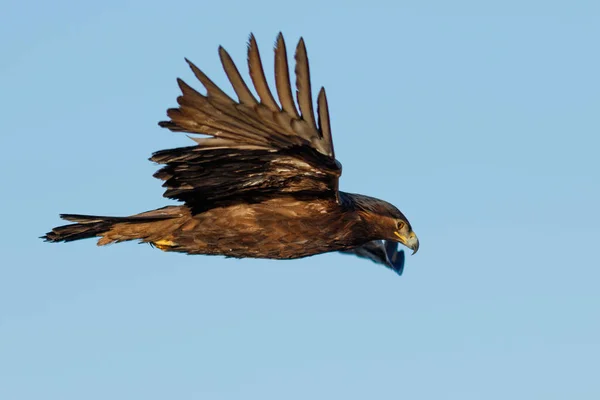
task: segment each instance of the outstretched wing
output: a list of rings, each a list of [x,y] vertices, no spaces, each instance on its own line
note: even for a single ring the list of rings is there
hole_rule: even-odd
[[[335,159],[325,89],[321,88],[317,100],[317,116],[314,116],[308,60],[304,42],[301,38],[295,52],[296,94],[299,111],[296,107],[290,83],[286,50],[283,36],[279,34],[275,48],[275,80],[279,103],[275,99],[268,86],[255,38],[251,34],[248,46],[248,61],[249,71],[258,99],[250,91],[228,53],[220,46],[219,53],[224,70],[238,98],[234,100],[213,83],[202,71],[186,59],[194,74],[205,87],[207,94],[203,95],[178,78],[182,95],[177,100],[180,107],[167,110],[170,120],[158,124],[173,131],[203,134],[211,137],[192,138],[198,145],[156,152],[150,160],[166,165],[154,175],[165,181],[165,197],[181,200],[191,205],[210,208],[228,201],[252,201],[285,194],[313,198],[329,197],[338,200],[338,179],[341,174],[341,166]]]
[[[402,275],[405,262],[405,255],[403,250],[398,250],[398,243],[391,241],[384,240],[384,241],[377,240],[368,242],[361,246],[345,251],[340,252],[344,254],[352,254],[362,258],[366,258],[371,260],[376,263],[384,265],[400,275]]]

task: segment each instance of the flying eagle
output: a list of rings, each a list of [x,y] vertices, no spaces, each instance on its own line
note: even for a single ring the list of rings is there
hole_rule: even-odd
[[[308,60],[304,40],[300,39],[295,52],[296,102],[290,84],[287,53],[283,36],[279,33],[274,50],[275,83],[279,104],[275,99],[267,83],[255,37],[250,35],[248,46],[249,73],[258,98],[251,92],[228,53],[219,46],[219,55],[225,72],[238,98],[233,100],[191,62],[186,60],[194,74],[206,89],[205,96],[178,79],[182,95],[176,99],[180,107],[167,110],[169,120],[160,122],[160,126],[173,131],[205,135],[192,138],[197,145],[158,151],[149,160],[163,165],[154,176],[164,181],[165,197],[181,201],[184,205],[170,206],[126,217],[115,217],[63,214],[61,218],[75,223],[54,228],[42,238],[53,243],[99,237],[98,245],[133,240],[148,243],[165,251],[244,258],[294,259],[332,251],[340,251],[368,258],[401,273],[404,265],[404,253],[396,248],[398,242],[417,252],[419,242],[406,217],[390,203],[371,197],[343,192],[337,188],[342,167],[335,157],[325,88],[319,91],[314,112]]]

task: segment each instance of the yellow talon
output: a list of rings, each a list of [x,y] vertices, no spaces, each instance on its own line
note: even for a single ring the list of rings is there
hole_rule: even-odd
[[[170,247],[172,247],[176,246],[176,243],[170,240],[167,240],[163,239],[152,243],[161,250],[165,251],[166,250]]]

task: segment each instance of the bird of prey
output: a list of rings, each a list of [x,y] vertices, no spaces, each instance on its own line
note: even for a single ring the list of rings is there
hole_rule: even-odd
[[[280,32],[274,48],[275,87],[279,102],[275,98],[267,82],[255,37],[250,34],[247,59],[250,77],[258,98],[252,93],[226,50],[219,46],[220,61],[237,97],[237,102],[224,92],[190,61],[186,60],[195,76],[206,89],[203,95],[178,78],[182,95],[176,99],[180,107],[167,110],[168,120],[158,124],[172,131],[203,135],[192,138],[196,145],[154,152],[150,160],[163,165],[154,176],[164,181],[165,197],[181,201],[182,205],[170,206],[126,217],[116,217],[64,214],[60,217],[74,223],[54,228],[43,237],[48,242],[66,242],[99,236],[98,245],[134,240],[147,243],[165,251],[244,258],[294,259],[335,251],[366,257],[401,274],[404,266],[404,253],[397,248],[398,242],[417,252],[419,241],[406,217],[390,203],[368,196],[343,192],[337,189],[342,167],[335,157],[327,100],[324,88],[319,91],[314,112],[308,60],[304,40],[300,39],[295,51],[295,100],[292,92],[285,42]]]

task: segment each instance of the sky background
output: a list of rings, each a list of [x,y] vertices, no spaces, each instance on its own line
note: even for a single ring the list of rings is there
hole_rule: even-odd
[[[600,6],[598,2],[512,1],[486,7],[475,1],[421,2],[416,6],[394,1],[209,2],[205,1],[7,2],[0,16],[0,142],[2,179],[0,246],[0,399],[367,399],[600,399],[600,261],[600,160]],[[368,261],[335,253],[286,262],[168,254],[133,242],[97,249],[93,240],[58,245],[41,242],[38,237],[60,223],[59,212],[126,215],[168,205],[148,157],[155,150],[193,144],[184,136],[157,127],[179,94],[175,79],[178,75],[199,88],[183,58],[188,57],[232,94],[218,61],[217,47],[223,44],[243,71],[248,33],[256,34],[268,75],[272,76],[271,48],[280,29],[292,48],[301,34],[306,40],[315,90],[327,86],[336,154],[344,167],[341,189],[387,199],[408,216],[422,244],[417,256],[409,256],[403,277]]]

